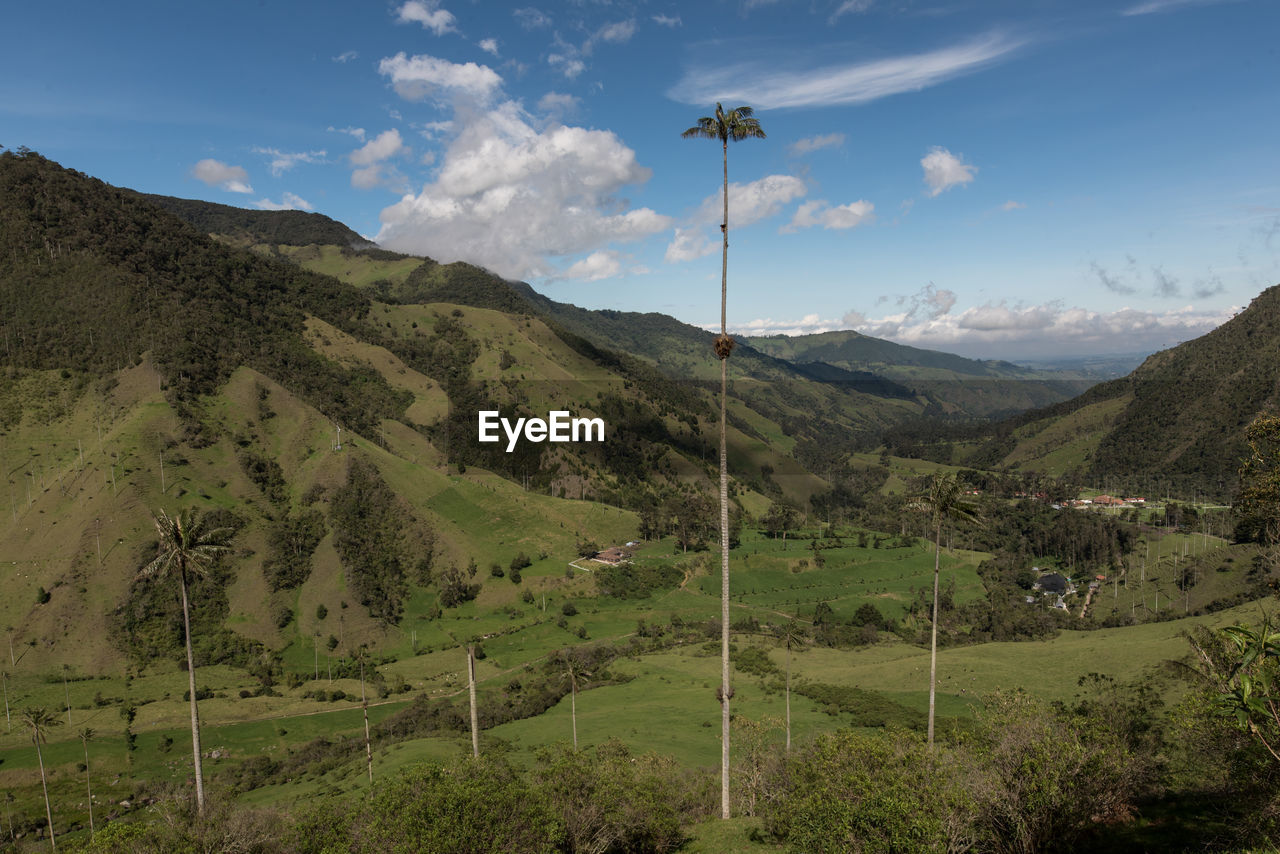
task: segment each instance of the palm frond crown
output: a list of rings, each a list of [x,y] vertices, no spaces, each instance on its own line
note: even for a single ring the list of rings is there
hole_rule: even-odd
[[[229,551],[226,541],[232,532],[229,528],[210,528],[209,516],[199,516],[188,507],[172,517],[162,509],[156,514],[154,521],[159,541],[157,557],[139,571],[141,576],[169,575],[174,573],[204,575],[218,554]]]
[[[681,133],[682,138],[696,138],[719,139],[725,144],[729,141],[739,141],[749,138],[766,138],[766,134],[761,127],[758,120],[753,117],[753,108],[749,106],[740,106],[726,113],[718,102],[715,116],[699,117],[696,125]]]

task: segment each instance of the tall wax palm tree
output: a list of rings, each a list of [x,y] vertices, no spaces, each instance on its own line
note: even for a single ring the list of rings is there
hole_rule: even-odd
[[[51,849],[56,852],[56,841],[45,772],[42,759],[41,744],[46,742],[47,731],[53,727],[61,725],[61,721],[55,713],[43,707],[29,707],[22,712],[22,720],[31,730],[33,742],[36,747],[46,807],[46,812],[50,837]]]
[[[155,517],[154,521],[159,540],[157,557],[139,571],[143,577],[176,576],[179,582],[183,609],[185,646],[188,668],[194,768],[198,812],[203,814],[204,796],[195,668],[191,639],[190,614],[188,595],[188,578],[206,575],[218,555],[230,550],[226,543],[232,531],[228,528],[210,528],[208,516],[201,516],[189,508],[172,517],[161,509]]]
[[[367,645],[362,644],[353,656],[354,660],[360,664],[361,696],[365,735],[365,741],[367,757],[367,764],[369,783],[373,784],[373,760],[371,746],[370,730],[365,683],[365,667],[370,659]]]
[[[96,737],[96,732],[92,728],[84,727],[79,730],[77,734],[81,741],[84,749],[86,781],[91,839],[95,833],[93,814],[92,793],[91,788],[89,754],[88,753],[88,743]]]
[[[778,640],[785,646],[787,653],[785,707],[786,719],[786,752],[789,756],[791,746],[791,717],[790,696],[791,674],[791,659],[793,649],[801,647],[808,642],[808,636],[801,625],[793,619],[779,627],[777,631]]]
[[[937,649],[937,633],[939,601],[940,558],[942,527],[944,520],[977,520],[974,510],[962,501],[963,490],[957,474],[937,472],[933,475],[925,489],[915,495],[911,507],[931,513],[934,530],[935,548],[935,560],[931,630],[931,651],[927,734],[928,746],[932,750],[934,737]]]
[[[722,144],[723,163],[722,280],[721,303],[721,332],[714,342],[715,353],[721,362],[720,439],[720,504],[722,597],[722,681],[718,694],[722,709],[722,758],[721,793],[722,819],[730,818],[729,779],[730,747],[730,700],[732,693],[729,683],[729,524],[727,456],[727,361],[735,342],[727,333],[728,190],[727,148],[729,142],[766,137],[750,106],[741,106],[726,113],[721,104],[717,102],[715,115],[700,117],[695,125],[682,133],[682,138],[700,138],[720,140]]]

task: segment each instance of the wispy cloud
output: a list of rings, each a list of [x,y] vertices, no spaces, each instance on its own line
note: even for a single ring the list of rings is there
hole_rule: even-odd
[[[847,230],[875,221],[874,205],[867,201],[861,200],[844,205],[832,206],[825,200],[811,200],[800,205],[789,224],[780,230],[784,232],[793,232],[801,228],[816,226],[829,230]]]
[[[344,64],[359,57],[358,51],[350,50],[342,53],[331,58],[333,62]]]
[[[657,25],[675,29],[682,26],[682,20],[679,15],[673,16],[660,14],[652,16],[652,19]]]
[[[1027,208],[1025,203],[1024,203],[1013,200],[1008,200],[1001,206],[1001,210],[1006,211],[1018,210]]]
[[[868,10],[873,4],[874,0],[844,0],[831,15],[828,20],[829,25],[835,24],[838,19],[843,16],[849,14],[860,13]]]
[[[253,147],[255,153],[268,155],[271,159],[270,168],[273,175],[277,177],[300,163],[323,163],[327,154],[326,150],[321,150],[305,152],[285,152],[275,148]]]
[[[261,199],[254,203],[257,209],[275,211],[296,210],[309,211],[313,210],[313,206],[308,202],[296,194],[285,191],[281,202],[274,202],[267,198]]]
[[[844,133],[832,133],[800,139],[788,147],[789,153],[795,156],[804,155],[822,149],[832,147],[838,147],[844,144],[846,137]]]
[[[1125,16],[1136,16],[1157,13],[1188,6],[1215,5],[1227,2],[1233,2],[1237,0],[1148,0],[1124,10],[1120,13]]]
[[[774,57],[722,65],[703,65],[690,70],[668,93],[669,97],[686,104],[702,104],[720,101],[751,103],[759,109],[865,103],[896,94],[920,90],[981,69],[1007,57],[1025,42],[1000,33],[993,33],[962,44],[926,53],[895,57],[862,63],[830,65],[806,68],[780,68]]]

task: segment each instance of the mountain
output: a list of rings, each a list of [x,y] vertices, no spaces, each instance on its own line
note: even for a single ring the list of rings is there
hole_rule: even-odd
[[[745,340],[758,351],[799,364],[826,364],[854,372],[874,374],[906,387],[931,404],[931,413],[987,418],[999,417],[1071,398],[1099,380],[1098,376],[1077,371],[1039,370],[996,360],[975,360],[943,352],[917,348],[867,336],[851,329],[809,335],[752,337]]]
[[[1260,413],[1280,406],[1280,285],[1266,289],[1234,318],[1204,336],[1152,355],[1128,376],[1098,385],[1070,401],[1023,414],[985,431],[980,441],[963,452],[964,459],[974,465],[1044,471],[1053,474],[1072,471],[1093,482],[1142,493],[1208,494],[1227,501],[1236,493],[1238,468],[1245,455],[1244,429]]]

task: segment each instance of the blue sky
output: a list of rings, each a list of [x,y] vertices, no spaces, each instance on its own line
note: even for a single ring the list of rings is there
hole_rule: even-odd
[[[719,322],[719,144],[678,136],[716,103],[753,105],[769,138],[730,146],[730,326],[759,334],[851,328],[915,345],[992,358],[1151,351],[1203,334],[1280,279],[1280,5],[1270,0],[973,0],[735,0],[505,4],[450,0],[284,3],[252,2],[6,4],[6,48],[0,52],[0,145],[29,148],[115,185],[248,207],[293,207],[325,213],[393,249],[480,264],[560,299],[589,307],[663,312],[702,326]]]

